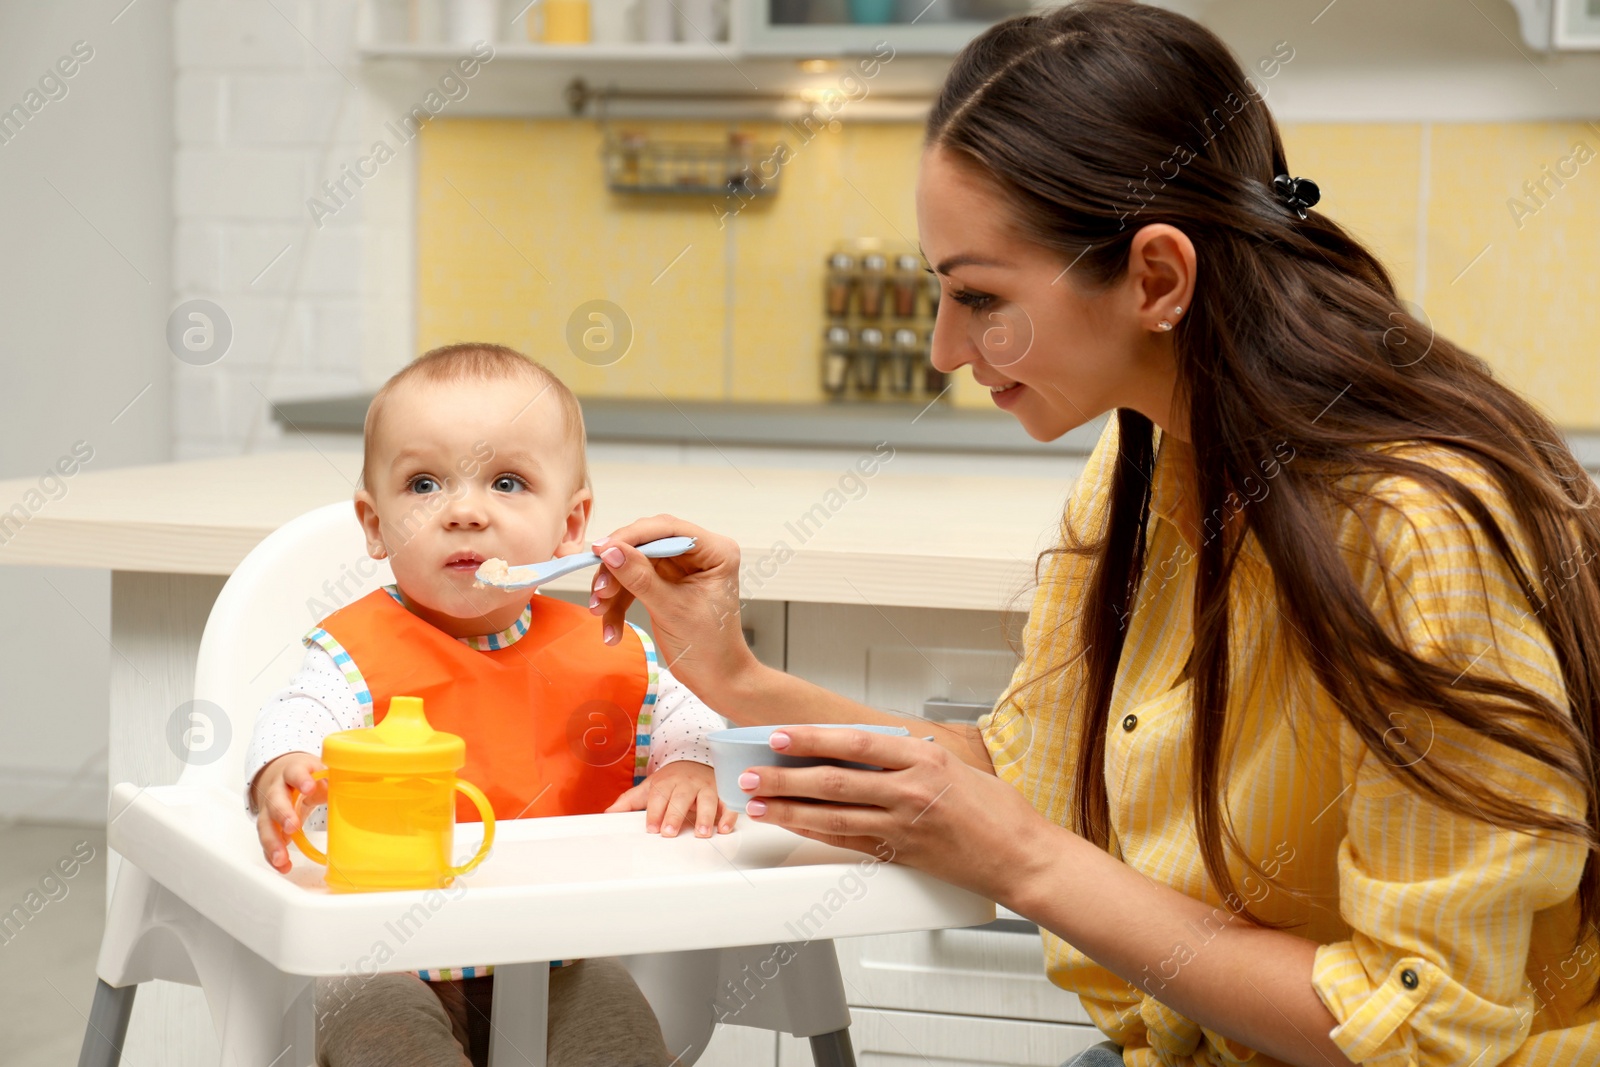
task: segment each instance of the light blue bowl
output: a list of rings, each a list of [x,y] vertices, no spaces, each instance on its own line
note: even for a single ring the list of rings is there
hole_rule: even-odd
[[[734,811],[743,812],[752,795],[739,787],[738,779],[748,768],[763,766],[795,767],[836,766],[870,770],[882,770],[878,766],[829,758],[792,756],[770,749],[769,740],[772,732],[791,728],[780,725],[734,728],[715,731],[708,735],[719,798]],[[854,729],[894,736],[910,736],[907,728],[881,725],[809,724],[795,724]]]

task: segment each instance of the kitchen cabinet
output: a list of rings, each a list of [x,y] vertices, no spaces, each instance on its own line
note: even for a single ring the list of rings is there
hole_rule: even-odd
[[[1093,1025],[1076,996],[1051,984],[1045,976],[1042,945],[1037,932],[1012,932],[980,927],[976,928],[838,939],[835,944],[851,1005],[905,1011],[1083,1025]]]

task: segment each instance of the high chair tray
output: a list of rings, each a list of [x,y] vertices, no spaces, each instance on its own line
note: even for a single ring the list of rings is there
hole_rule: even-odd
[[[108,846],[279,970],[300,975],[338,975],[363,962],[385,971],[526,962],[736,946],[977,925],[995,918],[993,902],[910,868],[813,841],[741,816],[734,832],[702,840],[690,833],[667,839],[644,831],[644,812],[500,821],[493,851],[478,869],[446,889],[334,894],[323,884],[323,869],[290,847],[294,866],[289,876],[274,872],[262,855],[254,825],[237,795],[220,789],[190,786],[137,787],[126,782],[113,788],[108,821]],[[480,824],[460,824],[454,840],[458,861],[472,854],[481,838]]]

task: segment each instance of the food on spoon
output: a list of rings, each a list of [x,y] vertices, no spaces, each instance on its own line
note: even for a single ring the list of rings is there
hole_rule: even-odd
[[[506,560],[496,557],[485,560],[479,567],[475,573],[475,577],[479,585],[490,585],[509,581],[509,566]]]

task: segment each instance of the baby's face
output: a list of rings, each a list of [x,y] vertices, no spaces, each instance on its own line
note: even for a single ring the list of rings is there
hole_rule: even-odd
[[[533,563],[583,550],[591,496],[578,480],[578,444],[566,430],[559,401],[548,390],[530,402],[543,386],[521,379],[446,383],[406,382],[387,395],[374,434],[372,462],[355,502],[374,558],[388,558],[401,591],[419,614],[459,636],[505,628],[519,614],[529,595],[478,586],[473,575],[481,563],[496,556],[514,564]]]

